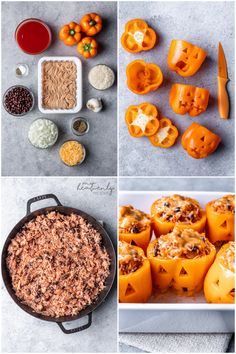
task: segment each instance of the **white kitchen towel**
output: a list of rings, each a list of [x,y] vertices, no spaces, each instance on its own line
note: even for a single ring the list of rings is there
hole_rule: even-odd
[[[195,353],[193,352],[202,353],[226,353],[232,334],[137,334],[123,334],[121,333],[119,337],[119,342],[134,347],[138,348],[140,350],[153,353],[155,352],[170,353]]]

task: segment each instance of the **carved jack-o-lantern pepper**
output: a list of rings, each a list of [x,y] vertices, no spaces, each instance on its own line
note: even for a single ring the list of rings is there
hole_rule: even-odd
[[[223,246],[218,253],[214,262],[210,268],[205,278],[204,285],[204,291],[205,297],[208,303],[234,303],[235,299],[235,243],[231,241]]]
[[[207,235],[209,239],[212,243],[219,241],[234,241],[235,221],[235,199],[234,195],[228,195],[218,199],[210,202],[206,205],[207,225],[206,229],[207,231]]]
[[[201,234],[191,229],[186,229],[182,230],[177,227],[170,233],[162,236],[150,243],[147,249],[147,256],[151,264],[152,276],[154,286],[164,291],[172,287],[176,290],[179,295],[184,295],[191,296],[195,293],[201,290],[206,273],[214,260],[216,251],[214,246],[208,241],[204,234]]]
[[[152,227],[151,229],[151,220],[149,215],[137,209],[130,205],[124,206],[119,206],[119,240],[135,245],[142,248],[145,252],[151,238]]]
[[[134,246],[128,244],[128,243],[119,241],[119,301],[123,303],[144,303],[148,300],[151,295],[152,289],[152,284],[150,262],[145,256],[144,252],[141,248]]]
[[[188,42],[181,40],[172,40],[169,51],[168,56],[167,63],[170,69],[175,72],[184,77],[188,77],[194,75],[199,69],[207,56],[207,52],[201,48],[194,45]]]
[[[133,92],[137,94],[143,95],[153,91],[157,90],[163,81],[163,75],[161,70],[159,66],[155,64],[151,63],[147,63],[142,60],[136,60],[127,65],[126,69],[127,81],[128,88]]]
[[[187,197],[179,195],[174,195],[170,196],[165,196],[156,200],[151,207],[151,212],[153,227],[156,237],[166,234],[173,230],[176,225],[181,229],[185,229],[189,228],[199,232],[203,232],[205,227],[206,219],[206,214],[204,210],[202,210],[198,201],[194,199]]]
[[[137,138],[144,136],[151,136],[156,133],[159,127],[158,112],[157,108],[153,104],[147,103],[143,103],[139,105],[129,106],[126,112],[125,119],[130,135]]]
[[[125,26],[125,31],[122,35],[121,39],[121,43],[124,49],[129,52],[132,53],[136,53],[142,51],[146,51],[152,49],[156,43],[157,36],[154,30],[148,26],[148,25],[144,20],[138,19],[134,19],[129,21],[128,21]]]
[[[206,111],[208,105],[209,95],[209,90],[193,86],[181,84],[174,84],[171,89],[169,99],[170,105],[174,112],[178,114],[183,115],[187,113],[191,116],[197,116]]]
[[[221,140],[221,138],[217,135],[212,132],[205,127],[197,123],[192,123],[182,136],[182,145],[183,147],[191,157],[198,159],[205,158],[216,150]]]

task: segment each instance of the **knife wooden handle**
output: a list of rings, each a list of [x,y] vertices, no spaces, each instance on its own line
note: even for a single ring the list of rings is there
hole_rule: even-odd
[[[226,86],[228,79],[222,78],[223,77],[218,77],[218,109],[220,117],[224,119],[228,119],[229,111],[229,99],[228,94],[226,88]]]

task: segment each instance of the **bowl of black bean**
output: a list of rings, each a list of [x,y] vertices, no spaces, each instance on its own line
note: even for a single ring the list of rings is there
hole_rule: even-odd
[[[32,91],[28,88],[24,86],[20,85],[14,85],[16,86],[11,86],[5,93],[3,97],[3,105],[6,111],[10,114],[14,116],[23,116],[30,112],[33,108],[35,100]]]

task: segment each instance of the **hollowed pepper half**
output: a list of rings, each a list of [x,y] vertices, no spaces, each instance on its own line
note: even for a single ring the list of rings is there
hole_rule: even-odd
[[[156,237],[167,234],[173,230],[176,225],[180,230],[188,229],[192,229],[199,232],[203,232],[205,228],[206,218],[206,214],[204,210],[200,206],[198,202],[194,199],[183,196],[178,195],[174,195],[169,197],[169,196],[158,199],[152,204],[151,208],[152,226]]]
[[[159,121],[159,127],[156,133],[149,137],[150,142],[155,146],[158,147],[164,148],[168,148],[174,145],[179,133],[178,134],[178,129],[172,123],[170,119],[166,118],[161,118]]]
[[[124,242],[119,242],[119,301],[122,303],[144,303],[148,300],[151,295],[152,289],[152,283],[150,263],[148,259],[145,257],[144,252],[141,248],[134,246],[129,245]],[[137,262],[141,262],[138,266]],[[128,272],[124,272],[125,268]]]
[[[204,158],[208,156],[216,150],[221,140],[221,138],[217,135],[212,132],[205,127],[197,123],[192,123],[182,136],[182,146],[192,158],[199,159]]]
[[[172,40],[169,51],[168,56],[167,63],[170,69],[175,72],[184,77],[188,77],[193,75],[199,70],[207,55],[207,52],[201,48],[194,45],[188,42],[181,40]]]
[[[206,207],[207,224],[206,225],[207,236],[212,243],[219,241],[234,241],[235,225],[235,204],[233,195],[228,195],[216,200],[212,201],[207,204]]]
[[[234,268],[235,258],[235,245],[232,241],[222,246],[222,247],[218,253],[214,262],[210,268],[205,278],[204,285],[204,292],[207,303],[228,303],[233,304],[235,301],[235,272]]]
[[[133,92],[137,94],[143,95],[156,90],[159,88],[163,81],[163,75],[161,70],[159,66],[155,64],[151,63],[147,63],[142,60],[136,60],[127,65],[126,69],[127,81],[128,88]]]
[[[192,117],[197,116],[206,111],[208,105],[209,95],[209,90],[193,86],[181,84],[173,84],[170,92],[169,101],[170,105],[174,112],[178,114],[183,115],[187,113]]]
[[[215,248],[209,241],[205,239],[209,249],[209,253],[192,258],[186,258],[176,256],[172,258],[162,258],[157,253],[159,238],[150,243],[147,249],[147,256],[150,262],[152,274],[153,286],[163,291],[167,290],[171,287],[175,289],[179,295],[191,296],[202,289],[204,278],[215,257]],[[169,252],[171,248],[171,234],[165,236],[170,236]],[[187,231],[191,232],[194,230],[189,230]],[[193,245],[193,253],[195,251]]]
[[[147,103],[143,103],[138,105],[129,106],[126,112],[125,119],[130,135],[137,138],[144,136],[150,136],[156,133],[159,127],[158,112],[157,108],[153,104]]]
[[[132,53],[136,53],[141,51],[145,51],[149,50],[153,48],[156,42],[157,37],[155,31],[151,28],[148,25],[144,20],[140,19],[135,19],[128,21],[125,26],[125,31],[122,35],[121,39],[121,43],[124,49],[129,52]]]

